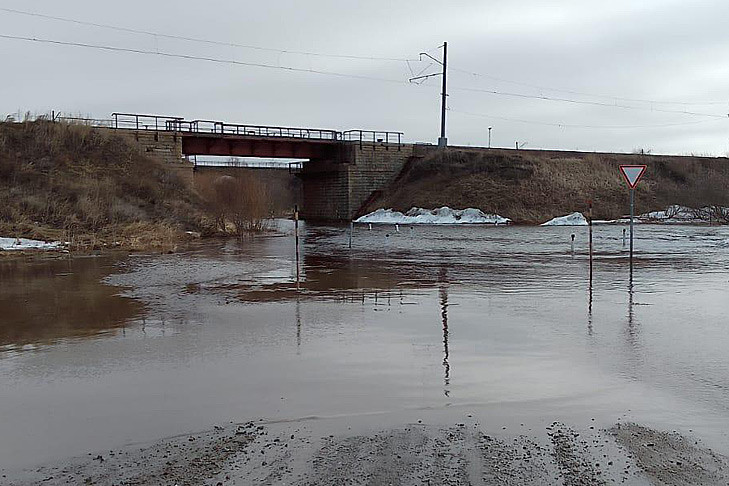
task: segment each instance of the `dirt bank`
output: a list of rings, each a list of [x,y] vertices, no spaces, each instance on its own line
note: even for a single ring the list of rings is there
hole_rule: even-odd
[[[619,164],[647,164],[648,170],[636,192],[636,208],[639,213],[665,208],[674,203],[696,208],[708,205],[729,206],[729,195],[724,189],[729,186],[729,161],[725,158],[655,156],[495,149],[489,150],[449,149],[445,151],[431,151],[423,157],[412,159],[399,178],[366,208],[364,213],[385,207],[405,211],[414,206],[429,208],[448,206],[454,208],[474,207],[508,217],[517,222],[540,223],[557,216],[586,210],[586,201],[594,200],[595,219],[614,219],[626,214],[628,206],[628,192],[618,169]]]
[[[144,156],[132,142],[111,132],[85,126],[39,119],[20,123],[0,123],[0,236],[28,238],[69,242],[74,249],[117,247],[132,249],[169,248],[187,231],[204,231],[203,202],[173,169],[156,160]]]
[[[304,421],[282,423],[250,422],[219,427],[207,432],[184,435],[141,447],[133,446],[118,450],[90,452],[87,457],[26,472],[20,476],[3,478],[13,486],[76,484],[114,485],[204,485],[292,484],[302,486],[371,485],[564,485],[571,486],[613,484],[724,485],[729,478],[726,458],[696,445],[694,441],[674,433],[669,434],[633,424],[619,424],[609,430],[576,430],[562,423],[553,423],[541,433],[529,432],[514,436],[484,432],[477,423],[457,423],[450,426],[440,426],[417,423],[364,435],[319,435],[312,433]]]

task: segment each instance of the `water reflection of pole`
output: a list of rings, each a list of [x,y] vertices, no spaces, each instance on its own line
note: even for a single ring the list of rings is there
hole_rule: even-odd
[[[449,345],[448,338],[449,340],[448,317],[448,295],[446,286],[441,286],[439,291],[440,297],[441,316],[443,333],[444,359],[443,358],[444,374],[444,395],[449,396],[450,373],[449,354]]]
[[[295,312],[296,320],[296,327],[297,349],[298,353],[301,343],[301,322],[300,301],[300,297],[297,293],[296,302]]]
[[[593,282],[592,273],[590,273],[589,283],[588,288],[588,335],[592,336],[593,332],[593,317],[592,313],[593,301]]]
[[[631,265],[630,273],[628,289],[629,291],[629,298],[628,305],[629,303],[628,314],[628,328],[627,330],[629,338],[631,342],[631,346],[635,348],[636,331],[634,325],[634,295],[633,274],[632,267]]]

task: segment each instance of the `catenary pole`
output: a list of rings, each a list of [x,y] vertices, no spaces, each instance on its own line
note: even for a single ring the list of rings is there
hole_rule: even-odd
[[[444,42],[443,47],[442,77],[442,85],[441,116],[441,132],[438,146],[443,147],[447,146],[446,129],[447,92],[447,42]]]

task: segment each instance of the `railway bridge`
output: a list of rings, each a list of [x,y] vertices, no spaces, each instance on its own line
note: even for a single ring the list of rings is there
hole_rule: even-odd
[[[119,113],[114,113],[110,120],[94,120],[94,125],[122,132],[134,138],[142,150],[168,163],[194,171],[198,156],[258,157],[305,160],[297,171],[303,185],[302,218],[312,220],[349,220],[356,216],[371,197],[392,181],[400,172],[413,153],[414,145],[403,143],[403,133],[390,131],[356,130],[340,131],[325,129],[284,127],[236,124],[207,120],[187,120],[180,117]]]

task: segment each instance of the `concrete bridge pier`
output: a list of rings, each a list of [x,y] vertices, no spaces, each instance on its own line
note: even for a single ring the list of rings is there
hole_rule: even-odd
[[[413,145],[397,145],[372,142],[366,143],[345,143],[338,159],[313,159],[303,164],[300,176],[303,181],[303,199],[301,213],[303,219],[314,221],[349,221],[358,215],[363,207],[377,191],[382,190],[398,176],[413,152]]]

